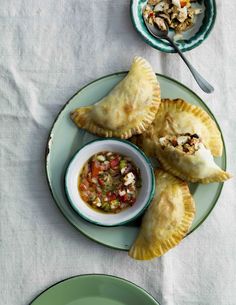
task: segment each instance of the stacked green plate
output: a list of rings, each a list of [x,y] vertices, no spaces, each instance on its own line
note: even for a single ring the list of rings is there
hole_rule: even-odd
[[[151,305],[160,305],[157,301],[144,290],[138,286],[128,281],[117,277],[105,275],[94,274],[92,275],[83,275],[70,278],[60,282],[50,287],[39,295],[39,296],[29,304],[34,305],[142,305],[146,304]]]

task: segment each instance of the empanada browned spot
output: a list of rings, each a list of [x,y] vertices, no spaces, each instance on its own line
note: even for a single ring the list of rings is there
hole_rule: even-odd
[[[129,254],[132,258],[140,260],[146,260],[161,256],[180,242],[187,233],[193,221],[195,213],[195,203],[190,193],[187,183],[162,170],[159,169],[155,171],[156,185],[155,195],[150,205],[143,218],[140,230],[136,239],[129,252]]]
[[[158,138],[168,135],[175,135],[187,133],[194,134],[198,134],[201,138],[204,144],[211,152],[213,156],[221,156],[222,154],[223,144],[220,131],[214,121],[202,108],[188,103],[181,99],[162,99],[159,109],[153,122],[146,132],[132,140],[144,150],[148,155],[153,156],[155,155],[154,151]]]
[[[207,183],[216,182],[222,182],[230,178],[232,176],[220,168],[215,162],[210,150],[206,148],[202,142],[201,138],[196,134],[182,134],[184,135],[172,136],[166,136],[159,139],[156,146],[156,155],[162,166],[165,170],[174,175],[186,181],[191,182]]]
[[[77,126],[95,134],[106,137],[117,137],[126,139],[136,134],[144,132],[154,119],[160,103],[160,88],[158,80],[149,63],[144,59],[140,57],[135,57],[132,64],[129,72],[126,77],[111,90],[109,94],[95,104],[87,107],[78,108],[71,113],[71,117]]]

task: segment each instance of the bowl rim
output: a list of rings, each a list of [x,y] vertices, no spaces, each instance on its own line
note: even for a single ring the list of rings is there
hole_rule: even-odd
[[[79,216],[80,216],[87,221],[93,224],[104,227],[114,227],[123,225],[135,220],[136,219],[143,214],[143,212],[147,209],[151,202],[155,194],[155,177],[153,167],[150,160],[149,159],[141,149],[134,144],[126,140],[112,137],[110,138],[100,138],[92,140],[86,143],[79,148],[72,157],[66,169],[64,177],[64,187],[66,195],[67,198],[71,206]],[[139,155],[143,158],[139,158],[145,163],[146,163],[149,174],[150,172],[151,186],[150,191],[146,202],[139,212],[134,215],[133,217],[123,221],[121,221],[115,224],[105,224],[96,220],[93,220],[89,218],[79,211],[75,206],[73,202],[70,197],[70,195],[68,189],[67,180],[69,169],[74,160],[81,151],[84,148],[96,142],[100,142],[103,141],[112,141],[121,142],[135,149]]]
[[[135,29],[145,43],[158,50],[167,53],[176,53],[176,51],[173,47],[168,45],[167,45],[165,49],[162,45],[163,44],[162,40],[158,40],[157,38],[157,42],[160,41],[159,45],[158,43],[156,44],[149,40],[146,35],[144,35],[142,30],[138,29],[134,16],[134,9],[135,1],[141,1],[139,0],[130,0],[130,15],[132,23]],[[191,45],[187,46],[184,45],[186,44],[178,44],[179,49],[183,52],[189,51],[199,46],[203,41],[207,39],[213,28],[214,27],[217,14],[217,11],[216,4],[215,0],[207,0],[207,3],[213,4],[212,5],[213,12],[210,24],[206,31],[202,32],[199,36],[197,41]],[[204,17],[203,21],[206,18]],[[206,2],[206,0],[202,1]],[[197,33],[193,36],[194,37]],[[147,34],[150,35],[151,37],[151,34]]]

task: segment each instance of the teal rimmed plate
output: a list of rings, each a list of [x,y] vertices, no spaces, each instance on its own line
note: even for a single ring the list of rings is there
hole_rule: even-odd
[[[126,76],[127,72],[121,72],[102,77],[84,87],[69,100],[58,115],[54,123],[48,139],[46,155],[46,170],[48,182],[52,195],[59,209],[72,225],[88,237],[104,245],[118,249],[128,250],[133,242],[138,232],[140,224],[140,218],[134,222],[118,227],[109,227],[109,228],[97,226],[82,219],[74,210],[71,206],[66,197],[64,189],[64,178],[66,170],[71,159],[75,152],[86,143],[98,137],[77,128],[70,118],[70,112],[78,107],[93,104],[103,97],[120,81]],[[196,215],[189,233],[193,232],[208,216],[214,207],[221,192],[223,185],[222,183],[213,183],[208,185],[198,184],[194,184],[190,186],[194,198],[196,202]],[[191,103],[201,107],[215,120],[214,116],[209,109],[200,98],[192,91],[182,84],[172,79],[162,75],[156,74],[161,86],[162,98],[181,98]],[[226,154],[224,145],[222,157],[215,159],[217,164],[223,169],[226,170]]]
[[[89,274],[85,275],[81,275],[69,278],[55,284],[44,291],[29,304],[32,305],[44,305],[48,304],[67,305],[138,305],[142,305],[146,304],[151,305],[160,305],[157,301],[142,288],[124,279],[109,275],[95,274]]]
[[[211,31],[214,25],[216,16],[216,7],[215,0],[203,0],[192,4],[193,8],[195,6],[199,7],[203,10],[202,14],[199,14],[196,18],[195,24],[187,31],[183,32],[183,39],[178,41],[177,44],[179,48],[182,52],[188,51],[198,46],[207,38]],[[143,20],[142,13],[143,8],[147,2],[147,0],[131,0],[130,5],[130,12],[132,21],[136,31],[140,34],[144,41],[154,48],[164,52],[170,53],[174,53],[176,52],[170,44],[166,40],[158,39],[152,36],[148,31]],[[170,31],[169,36],[173,38],[174,32]]]

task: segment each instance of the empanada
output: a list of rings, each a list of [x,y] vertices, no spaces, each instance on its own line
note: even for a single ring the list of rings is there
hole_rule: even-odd
[[[206,148],[202,142],[200,137],[196,134],[182,134],[184,135],[172,136],[167,136],[160,138],[157,143],[155,153],[163,168],[174,175],[186,181],[191,182],[207,183],[216,182],[222,182],[230,178],[232,176],[230,174],[222,170],[214,161],[214,159],[209,149]]]
[[[132,141],[141,147],[150,156],[154,156],[155,144],[158,139],[159,138],[166,135],[175,135],[187,133],[193,134],[195,133],[200,136],[204,144],[211,152],[213,156],[222,156],[223,143],[221,138],[221,134],[216,124],[213,120],[202,108],[188,103],[181,99],[176,99],[172,100],[168,99],[162,99],[159,109],[153,122],[146,132],[139,136],[135,137]]]
[[[77,126],[97,135],[108,137],[112,137],[113,136],[126,139],[136,134],[144,132],[154,119],[160,103],[160,87],[155,74],[150,65],[146,60],[140,57],[135,57],[129,72],[123,80],[111,90],[109,94],[95,104],[87,107],[81,107],[72,112],[71,117]]]
[[[195,213],[195,204],[188,187],[187,183],[175,177],[170,174],[158,169],[155,173],[156,181],[156,189],[154,198],[151,203],[143,218],[140,231],[134,243],[129,251],[129,254],[132,258],[140,260],[146,260],[161,256],[180,242],[187,233],[193,221]]]

